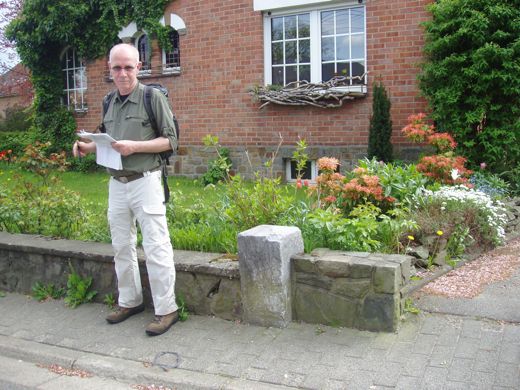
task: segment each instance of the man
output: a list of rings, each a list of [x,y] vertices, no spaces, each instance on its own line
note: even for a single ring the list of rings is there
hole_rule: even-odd
[[[177,143],[171,111],[166,98],[161,92],[154,90],[152,97],[152,106],[162,137],[157,137],[151,125],[144,106],[144,86],[138,82],[137,75],[141,67],[138,50],[130,44],[118,44],[111,49],[108,64],[117,92],[111,101],[103,121],[108,134],[118,141],[111,146],[122,155],[123,170],[115,170],[108,168],[110,174],[108,218],[110,227],[119,294],[119,308],[107,316],[106,320],[111,324],[116,324],[144,310],[142,290],[136,251],[136,219],[139,224],[143,238],[143,246],[155,312],[155,320],[146,327],[146,333],[151,336],[163,334],[179,319],[174,293],[175,275],[173,251],[167,226],[165,213],[164,194],[161,183],[161,174],[159,153],[175,147]],[[95,144],[77,141],[72,148],[74,156],[97,152]]]

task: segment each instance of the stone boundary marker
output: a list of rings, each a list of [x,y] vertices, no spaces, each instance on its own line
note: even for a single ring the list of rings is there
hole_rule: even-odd
[[[177,274],[176,293],[184,297],[188,309],[194,313],[211,315],[230,320],[237,319],[254,324],[283,327],[293,320],[337,326],[351,327],[374,331],[395,331],[398,327],[402,312],[403,292],[410,281],[411,256],[356,252],[346,252],[318,249],[309,254],[303,254],[303,242],[300,230],[294,227],[262,225],[238,234],[239,261],[228,260],[222,254],[185,251],[174,251]],[[112,252],[110,244],[64,240],[54,240],[40,236],[11,234],[0,232],[0,289],[21,293],[31,293],[31,287],[37,282],[65,287],[71,264],[82,277],[92,276],[94,289],[98,291],[97,301],[102,302],[105,294],[116,292],[116,280],[112,262]],[[140,253],[140,267],[146,304],[151,306],[144,256]]]
[[[300,230],[295,227],[261,225],[238,234],[238,251],[244,321],[257,325],[283,327],[288,325],[292,319],[290,264],[292,256],[304,251],[303,239]]]

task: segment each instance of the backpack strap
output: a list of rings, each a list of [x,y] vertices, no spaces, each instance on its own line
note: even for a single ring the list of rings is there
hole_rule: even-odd
[[[112,100],[115,95],[116,91],[115,90],[110,92],[103,98],[102,106],[103,104],[103,120],[99,126],[98,129],[99,127],[100,132],[105,133],[106,133],[106,129],[104,125],[104,118],[107,112],[109,107]]]
[[[145,84],[144,89],[144,106],[150,121],[151,126],[154,130],[156,134],[157,137],[160,137],[161,135],[158,128],[156,118],[152,108],[152,95],[154,87]]]
[[[156,134],[156,137],[160,137],[161,135],[158,128],[156,119],[155,114],[152,108],[151,100],[154,87],[149,85],[144,85],[144,106],[150,121],[151,126],[154,130]],[[165,201],[164,200],[165,205],[169,200],[170,196],[170,191],[168,186],[167,177],[167,165],[169,165],[168,159],[161,156],[162,172],[162,179]]]

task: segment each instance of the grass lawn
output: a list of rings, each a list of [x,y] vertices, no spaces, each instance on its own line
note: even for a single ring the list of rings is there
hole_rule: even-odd
[[[56,172],[63,186],[79,194],[84,201],[98,206],[100,212],[105,213],[108,201],[108,187],[109,175],[103,171],[90,173],[85,173],[68,171],[66,172]],[[176,197],[176,202],[189,207],[195,199],[210,203],[215,201],[218,197],[219,193],[223,191],[223,187],[219,186],[204,188],[198,180],[191,179],[183,177],[169,177],[168,182],[172,197]],[[29,172],[20,170],[17,166],[0,163],[0,188],[11,188],[16,184],[17,180],[14,174],[19,174],[26,178],[33,178],[36,176]]]

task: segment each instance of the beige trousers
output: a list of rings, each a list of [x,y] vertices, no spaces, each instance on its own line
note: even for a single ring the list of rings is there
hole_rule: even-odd
[[[136,221],[138,222],[143,238],[143,247],[146,258],[146,264],[153,302],[156,315],[165,315],[177,310],[174,288],[175,284],[175,271],[172,248],[165,215],[164,195],[161,180],[161,170],[153,172],[145,173],[144,177],[129,183],[121,183],[111,178],[109,184],[109,196],[108,219],[111,233],[116,273],[118,279],[119,303],[120,307],[134,307],[140,305],[143,301],[142,288],[136,252],[137,234]]]

